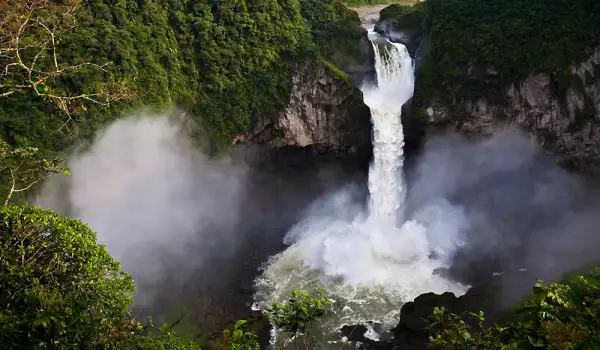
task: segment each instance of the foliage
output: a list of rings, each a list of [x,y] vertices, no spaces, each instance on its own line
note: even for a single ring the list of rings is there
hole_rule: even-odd
[[[132,301],[131,294],[135,290],[130,276],[121,271],[119,263],[110,257],[104,247],[96,243],[95,233],[88,227],[77,220],[64,218],[51,212],[28,206],[18,207],[10,206],[0,210],[0,282],[2,292],[0,296],[0,344],[18,344],[31,347],[41,347],[58,346],[64,348],[75,348],[79,344],[97,344],[104,341],[101,336],[111,333],[122,324],[127,324],[125,316]]]
[[[347,70],[356,65],[360,66],[369,60],[370,49],[370,45],[366,39],[364,30],[361,26],[360,20],[356,12],[349,9],[339,0],[301,0],[301,13],[303,18],[307,21],[312,41],[317,45],[319,54],[324,58],[343,70]]]
[[[223,344],[217,349],[240,350],[259,350],[260,348],[255,332],[246,330],[245,327],[247,321],[243,320],[238,320],[235,324],[232,331],[228,330],[223,330]]]
[[[177,338],[171,330],[164,328],[158,337],[150,333],[152,327],[151,322],[144,326],[129,315],[133,292],[135,288],[129,275],[121,270],[119,263],[110,257],[104,246],[96,243],[96,235],[90,228],[77,220],[63,217],[52,212],[29,206],[9,206],[0,210],[0,343],[5,348],[20,348],[35,349],[42,348],[65,349],[197,349],[192,343],[187,343]]]
[[[299,0],[241,0],[229,1],[211,0],[203,2],[188,0],[89,0],[76,14],[77,26],[64,35],[57,48],[60,58],[68,64],[91,61],[110,62],[114,68],[108,71],[87,70],[85,75],[66,75],[57,80],[57,89],[89,93],[102,81],[112,86],[119,86],[135,95],[133,100],[107,106],[86,103],[78,118],[81,134],[87,136],[104,123],[143,104],[158,109],[166,108],[172,104],[183,107],[199,118],[198,124],[208,126],[219,144],[224,145],[237,133],[247,131],[252,115],[269,112],[284,102],[290,87],[289,71],[293,63],[311,51],[312,46],[306,22],[301,16]],[[0,100],[0,131],[8,142],[17,146],[36,146],[41,148],[59,150],[71,144],[63,139],[56,141],[56,135],[49,132],[61,128],[60,110],[46,104],[37,95],[25,94]]]
[[[314,297],[303,291],[299,290],[294,290],[291,297],[287,300],[279,303],[274,303],[271,308],[265,310],[265,313],[277,328],[294,335],[305,332],[310,327],[310,323],[322,317],[327,312],[328,308],[333,302],[321,291]]]
[[[76,13],[81,9],[81,0],[54,1],[50,0],[8,0],[0,4],[0,10],[3,14],[3,18],[0,22],[0,99],[22,93],[30,93],[39,99],[51,101],[59,110],[65,114],[63,123],[56,130],[72,133],[76,128],[71,115],[85,108],[83,102],[106,105],[112,101],[127,97],[126,93],[105,84],[99,79],[89,91],[77,90],[65,90],[58,81],[63,77],[85,75],[88,70],[107,71],[111,62],[100,64],[82,60],[65,62],[59,48],[59,44],[67,32],[76,26]]]
[[[55,45],[43,47],[40,52],[55,52],[61,66],[61,75],[54,74],[53,55],[42,54],[38,64],[47,68],[51,78],[41,78],[55,96],[68,96],[69,100],[61,99],[58,104],[48,104],[36,89],[29,89],[0,99],[0,136],[15,147],[36,147],[46,150],[61,151],[73,144],[73,135],[64,130],[66,111],[77,128],[77,134],[88,137],[105,123],[143,105],[162,111],[172,105],[182,107],[195,117],[200,132],[213,140],[216,146],[227,146],[235,135],[248,131],[253,116],[272,112],[286,102],[291,86],[291,70],[297,62],[315,54],[316,48],[327,59],[339,66],[353,64],[355,57],[364,58],[366,53],[356,50],[356,42],[362,34],[358,17],[338,0],[235,0],[231,1],[211,0],[200,2],[189,0],[90,0],[79,6],[79,0],[69,0],[64,6],[52,7],[53,13],[69,20]],[[106,91],[108,96],[122,97],[117,104],[98,103],[97,94]],[[48,33],[33,30],[28,37],[46,46]],[[19,3],[51,3],[51,0],[10,0]],[[11,28],[18,24],[17,19],[7,18]],[[85,96],[76,103],[70,97]],[[69,108],[65,109],[62,102],[69,102]]]
[[[146,335],[142,335],[134,332],[134,336],[130,336],[125,339],[127,340],[120,343],[114,349],[149,350],[200,350],[200,346],[196,342],[184,340],[178,337],[174,331],[166,325],[163,325],[160,330],[159,335],[154,335],[150,330],[152,327],[151,322],[150,325],[145,326],[145,332],[150,333]]]
[[[0,174],[3,185],[0,188],[0,194],[4,200],[4,206],[8,205],[10,201],[15,199],[14,195],[19,194],[31,188],[46,177],[59,172],[69,176],[69,170],[61,166],[63,159],[59,157],[49,160],[41,156],[38,149],[34,147],[13,148],[5,142],[0,139]]]
[[[433,321],[431,343],[439,348],[448,349],[531,349],[535,348],[554,349],[596,349],[600,347],[600,276],[600,270],[595,270],[588,277],[577,276],[564,283],[553,283],[547,286],[539,282],[534,285],[532,296],[521,304],[515,311],[514,319],[502,327],[497,325],[492,328],[486,328],[483,324],[484,319],[483,314],[467,314],[477,319],[475,330],[465,320],[465,316],[447,315],[444,309],[436,308],[431,317]]]
[[[547,73],[551,77],[553,90],[562,95],[571,84],[570,64],[586,57],[590,48],[600,43],[600,2],[592,0],[517,0],[508,2],[499,0],[482,1],[476,0],[427,0],[424,4],[430,17],[430,49],[419,72],[416,89],[416,102],[423,107],[430,96],[434,95],[450,105],[457,105],[464,99],[476,100],[481,97],[494,98],[501,89],[533,73]]]
[[[471,313],[461,315],[447,314],[444,307],[439,308],[435,307],[433,312],[430,318],[432,319],[431,330],[435,335],[430,337],[430,343],[444,349],[452,349],[456,350],[465,349],[479,349],[486,350],[500,348],[499,339],[503,329],[499,327],[489,329],[484,327],[485,316],[481,311],[479,314]],[[473,332],[470,324],[465,320],[469,315],[476,324],[476,328],[479,332]]]

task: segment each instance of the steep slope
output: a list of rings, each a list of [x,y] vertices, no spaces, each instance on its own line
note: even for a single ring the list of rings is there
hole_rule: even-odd
[[[57,91],[67,95],[75,95],[80,92],[89,93],[103,84],[118,87],[126,92],[126,99],[106,107],[82,99],[75,116],[78,136],[88,137],[107,122],[141,107],[161,110],[176,107],[188,112],[202,138],[210,140],[214,151],[228,147],[236,134],[249,132],[253,116],[271,115],[282,109],[288,102],[293,85],[292,76],[298,64],[314,60],[321,55],[349,73],[361,75],[369,66],[369,52],[365,50],[366,34],[362,32],[355,14],[347,9],[337,0],[285,0],[279,1],[255,0],[210,1],[180,0],[90,0],[77,10],[77,26],[62,36],[57,50],[59,59],[70,64],[89,62],[101,65],[108,63],[104,70],[90,70],[80,74],[66,74],[53,82]],[[34,94],[23,93],[0,99],[0,135],[15,146],[32,145],[46,150],[61,151],[73,144],[74,134],[59,128],[68,118],[60,109]],[[338,74],[330,74],[330,78],[337,79]],[[343,86],[345,79],[338,79]]]
[[[374,75],[374,55],[372,46],[367,37],[367,31],[362,27],[357,12],[347,8],[340,0],[301,0],[301,13],[309,24],[312,39],[317,45],[322,56],[343,71],[351,75],[357,83]]]
[[[600,44],[600,3],[589,0],[514,1],[509,4],[496,0],[483,2],[472,0],[430,0],[425,3],[427,14],[424,25],[428,28],[424,60],[418,75],[415,90],[415,117],[432,124],[455,129],[474,137],[485,136],[504,126],[515,126],[526,130],[535,136],[546,150],[560,156],[565,164],[584,171],[596,172],[600,164],[600,138],[597,125],[600,118],[600,87],[597,82],[599,62],[598,51]]]

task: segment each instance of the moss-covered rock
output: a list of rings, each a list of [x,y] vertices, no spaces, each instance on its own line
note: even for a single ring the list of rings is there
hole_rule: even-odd
[[[343,71],[351,75],[356,82],[361,82],[366,76],[374,74],[374,52],[367,36],[367,31],[362,26],[357,13],[349,9],[339,0],[301,0],[301,6],[302,16],[308,21],[312,38],[317,45],[320,55]]]

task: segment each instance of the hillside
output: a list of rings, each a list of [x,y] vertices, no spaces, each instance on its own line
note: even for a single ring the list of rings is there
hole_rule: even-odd
[[[117,97],[109,106],[82,99],[68,110],[74,116],[69,129],[60,126],[70,119],[61,108],[48,103],[34,93],[25,92],[0,99],[0,135],[14,146],[35,146],[47,150],[60,151],[71,145],[76,131],[79,136],[88,136],[105,123],[140,107],[162,110],[175,106],[185,110],[193,117],[199,130],[213,140],[213,149],[219,149],[229,144],[236,134],[248,131],[252,116],[273,113],[284,104],[291,88],[291,72],[296,64],[319,54],[351,73],[358,72],[367,60],[369,52],[356,43],[363,35],[357,15],[348,10],[338,0],[285,0],[276,2],[260,0],[213,1],[169,0],[136,1],[130,0],[92,0],[81,4],[73,0],[65,7],[74,13],[75,28],[63,33],[56,48],[60,64],[76,65],[84,62],[102,65],[102,70],[88,65],[84,71],[68,72],[52,81],[54,90],[67,96],[101,91]],[[38,67],[50,66],[54,63],[47,56],[39,60]],[[15,80],[24,79],[24,72],[15,72]]]
[[[426,28],[424,57],[415,88],[416,115],[431,124],[449,126],[473,137],[489,135],[506,124],[516,126],[535,135],[546,150],[561,157],[564,165],[587,172],[597,172],[600,156],[597,121],[600,114],[600,87],[597,83],[598,68],[600,64],[598,49],[600,42],[600,3],[591,0],[514,1],[509,4],[499,1],[440,1],[432,0],[425,3],[424,24]]]

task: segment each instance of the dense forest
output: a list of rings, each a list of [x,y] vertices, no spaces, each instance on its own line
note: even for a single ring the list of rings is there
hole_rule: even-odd
[[[298,61],[312,58],[320,52],[328,59],[354,57],[350,54],[338,53],[334,37],[345,38],[360,35],[359,21],[355,12],[347,10],[339,0],[291,0],[275,1],[247,0],[225,1],[156,0],[148,1],[118,0],[92,0],[81,4],[77,1],[69,1],[49,11],[71,11],[69,18],[59,18],[56,27],[66,26],[65,19],[74,23],[62,33],[56,48],[59,63],[66,65],[93,63],[81,69],[66,72],[46,82],[58,95],[73,96],[101,91],[112,99],[110,105],[82,98],[68,107],[74,119],[61,129],[67,118],[64,108],[47,103],[36,92],[26,91],[0,100],[0,133],[5,140],[16,146],[32,146],[59,151],[69,146],[75,129],[79,135],[87,136],[106,122],[142,106],[160,109],[176,106],[189,112],[212,140],[217,149],[229,143],[236,133],[247,132],[252,115],[271,112],[285,102],[290,86],[290,70]],[[37,60],[37,68],[46,68],[53,63],[50,56]],[[28,40],[39,33],[33,28],[23,36]],[[24,72],[15,70],[12,80],[22,80]],[[25,59],[31,61],[37,52],[30,51]],[[50,14],[35,13],[40,19]],[[341,50],[356,48],[346,44]]]
[[[413,0],[399,0],[395,1],[389,0],[344,0],[344,3],[351,6],[367,6],[371,5],[388,4],[407,3],[411,3],[415,1]]]
[[[224,1],[159,0],[141,1],[131,0],[49,1],[12,0],[0,5],[0,11],[10,15],[1,28],[0,41],[19,48],[20,58],[9,50],[0,57],[0,62],[6,69],[0,91],[0,136],[10,147],[26,147],[52,160],[57,159],[74,145],[81,144],[107,122],[143,108],[148,111],[163,111],[175,108],[185,111],[192,121],[193,131],[215,152],[225,149],[237,134],[248,132],[253,116],[273,113],[286,102],[291,86],[291,72],[298,63],[308,60],[333,68],[336,74],[345,75],[339,70],[365,57],[355,44],[364,35],[357,14],[346,8],[340,0],[246,0]]]
[[[425,19],[430,41],[417,82],[418,99],[425,100],[433,94],[442,98],[451,105],[461,100],[496,95],[498,90],[533,73],[546,73],[551,76],[553,87],[558,94],[564,94],[575,78],[568,69],[569,65],[589,56],[589,50],[600,43],[600,3],[592,0],[558,0],[540,1],[518,0],[508,3],[503,1],[451,0],[431,0],[424,3]]]

